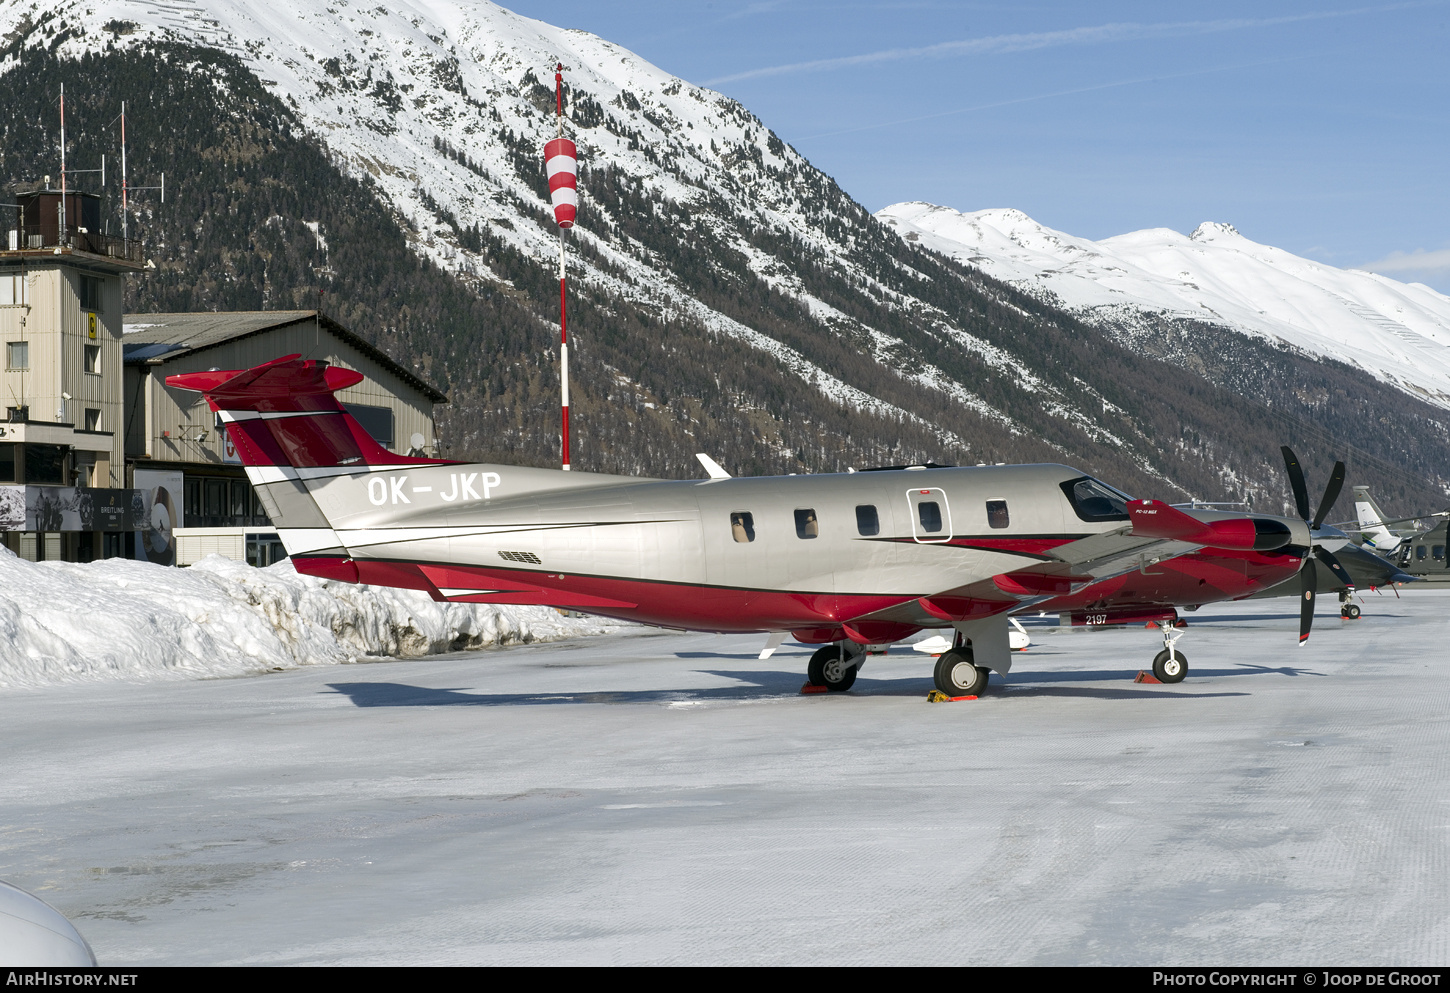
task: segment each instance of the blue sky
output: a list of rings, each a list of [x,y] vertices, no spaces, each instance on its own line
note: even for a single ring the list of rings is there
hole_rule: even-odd
[[[1097,239],[1149,226],[1189,232],[1205,219],[1232,222],[1249,238],[1339,266],[1367,266],[1450,293],[1450,0],[1399,3],[1145,2],[853,2],[682,0],[612,3],[607,0],[515,0],[509,8],[560,26],[582,28],[629,48],[667,71],[734,96],[872,211],[901,200],[925,200],[965,210],[1015,206],[1050,227]]]

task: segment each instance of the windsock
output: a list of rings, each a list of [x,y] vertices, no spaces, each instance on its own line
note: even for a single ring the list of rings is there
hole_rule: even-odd
[[[546,167],[552,204],[557,224],[566,230],[574,225],[577,212],[577,154],[575,144],[569,139],[559,138],[547,142],[545,149]]]

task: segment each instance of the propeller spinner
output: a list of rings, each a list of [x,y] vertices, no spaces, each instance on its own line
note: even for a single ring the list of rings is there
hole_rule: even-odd
[[[1299,645],[1305,645],[1312,626],[1317,585],[1317,561],[1329,569],[1340,583],[1350,590],[1354,590],[1354,582],[1328,546],[1341,547],[1348,541],[1348,536],[1334,527],[1324,525],[1324,521],[1340,493],[1345,478],[1345,463],[1337,460],[1316,511],[1311,520],[1308,493],[1302,468],[1294,452],[1286,445],[1281,450],[1299,514],[1310,527],[1312,557],[1307,557],[1300,572],[1301,580],[1300,626]]]

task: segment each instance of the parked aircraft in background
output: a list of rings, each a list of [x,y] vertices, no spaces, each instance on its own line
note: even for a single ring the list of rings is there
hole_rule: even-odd
[[[1333,551],[1349,538],[1322,524],[1343,483],[1343,463],[1337,465],[1313,518],[1303,475],[1291,451],[1283,450],[1300,517],[1180,510],[1158,500],[1135,499],[1065,464],[957,468],[905,466],[853,473],[731,479],[716,465],[707,480],[660,480],[398,456],[379,447],[332,395],[362,379],[359,373],[291,355],[245,371],[214,371],[167,377],[167,385],[200,391],[218,412],[298,572],[339,580],[420,589],[443,601],[512,604],[546,604],[679,629],[766,632],[768,649],[787,636],[822,646],[809,661],[808,679],[831,690],[848,690],[873,646],[895,643],[928,628],[952,628],[954,645],[936,662],[935,684],[951,697],[980,693],[990,673],[1010,670],[1009,621],[1014,615],[1052,610],[1083,626],[1157,620],[1165,643],[1151,665],[1164,683],[1184,679],[1188,661],[1177,648],[1176,607],[1235,599],[1300,578],[1301,645],[1311,627],[1320,565],[1351,583]]]
[[[1367,486],[1356,486],[1353,491],[1359,528],[1365,545],[1372,548],[1410,576],[1425,580],[1450,580],[1450,564],[1447,560],[1447,534],[1450,530],[1450,511],[1443,511],[1414,518],[1388,520],[1372,497]],[[1443,520],[1427,530],[1397,528],[1392,530],[1392,526],[1438,518]]]

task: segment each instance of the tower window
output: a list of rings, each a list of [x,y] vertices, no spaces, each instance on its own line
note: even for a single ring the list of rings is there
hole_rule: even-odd
[[[16,370],[24,370],[29,368],[28,347],[28,341],[7,342],[6,355],[6,363],[7,369]]]
[[[99,345],[84,345],[85,369],[87,373],[99,375],[101,371],[100,366],[100,354],[101,350]]]
[[[84,413],[84,430],[89,431],[100,431],[101,412],[99,409],[85,408]]]
[[[82,275],[78,277],[78,293],[80,306],[83,311],[101,311],[104,287],[104,281],[97,277]]]

